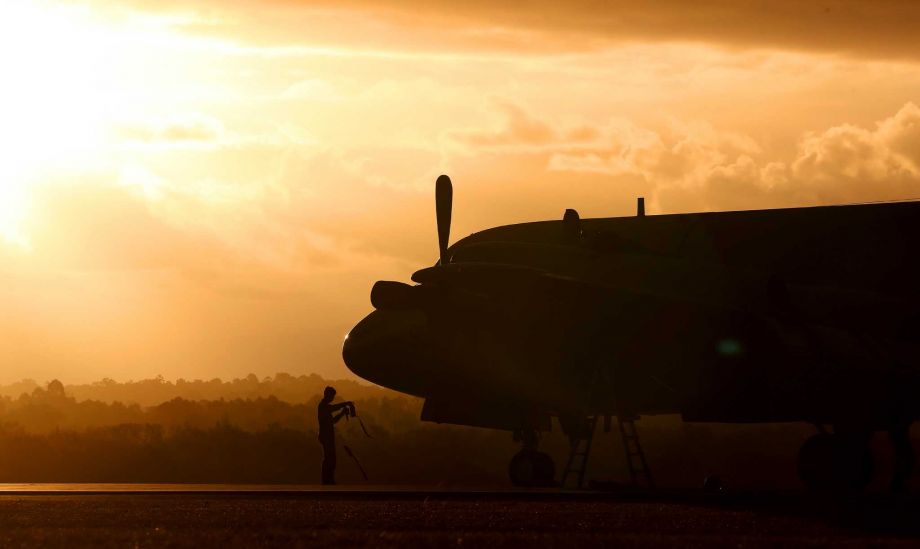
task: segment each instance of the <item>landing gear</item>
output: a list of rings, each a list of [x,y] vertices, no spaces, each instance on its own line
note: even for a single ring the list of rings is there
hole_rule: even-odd
[[[891,491],[896,494],[901,494],[906,492],[915,461],[915,458],[909,435],[910,423],[900,423],[888,430],[888,434],[894,450],[894,461],[893,474],[890,486]]]
[[[798,458],[798,473],[800,478],[811,491],[822,493],[851,493],[863,491],[871,479],[874,466],[872,456],[867,443],[868,438],[860,434],[820,433],[808,439],[801,448]]]
[[[548,454],[537,451],[524,449],[517,453],[512,459],[509,465],[509,476],[513,485],[519,487],[546,487],[554,485],[555,465],[552,459]]]
[[[519,487],[546,487],[554,485],[555,465],[549,454],[537,451],[538,441],[537,433],[531,429],[525,429],[515,434],[515,438],[522,441],[522,449],[512,459],[509,465],[509,475],[512,485]]]

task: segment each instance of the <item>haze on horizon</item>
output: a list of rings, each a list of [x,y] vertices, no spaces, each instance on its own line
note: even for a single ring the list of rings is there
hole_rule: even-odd
[[[430,2],[423,8],[404,0],[297,1],[187,0],[7,0],[0,26],[0,65],[5,73],[0,102],[0,345],[1,383],[23,378],[71,382],[163,376],[172,379],[315,372],[328,377],[350,376],[339,358],[343,335],[370,308],[369,289],[377,279],[401,280],[437,259],[432,184],[438,173],[450,173],[455,185],[454,239],[493,225],[561,217],[565,208],[575,208],[585,217],[631,215],[636,196],[645,196],[650,214],[920,198],[920,4],[908,1],[773,3],[716,0],[702,8],[681,2],[542,2],[513,4]]]

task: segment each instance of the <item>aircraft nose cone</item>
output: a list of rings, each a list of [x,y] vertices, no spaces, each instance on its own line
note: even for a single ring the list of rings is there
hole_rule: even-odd
[[[425,366],[430,363],[427,320],[423,312],[416,310],[375,310],[356,325],[348,334],[343,345],[343,358],[347,367],[358,376],[379,385],[410,394],[421,395],[425,384]]]

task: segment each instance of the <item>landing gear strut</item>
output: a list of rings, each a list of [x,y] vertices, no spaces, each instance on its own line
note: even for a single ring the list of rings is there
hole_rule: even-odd
[[[908,483],[914,466],[915,458],[909,435],[910,423],[906,422],[892,427],[888,432],[894,451],[894,469],[890,487],[892,492],[897,494],[906,492]]]
[[[525,429],[515,434],[521,439],[522,449],[512,459],[509,465],[509,475],[512,485],[519,487],[545,487],[554,485],[555,465],[552,459],[548,454],[538,451],[538,435],[533,429]]]

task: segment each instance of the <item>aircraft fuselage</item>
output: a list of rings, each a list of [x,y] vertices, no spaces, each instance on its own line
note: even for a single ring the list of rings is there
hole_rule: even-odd
[[[498,227],[470,235],[447,248],[447,262],[415,273],[416,286],[377,292],[380,306],[351,331],[343,349],[347,366],[358,375],[372,382],[427,399],[423,419],[507,429],[547,425],[550,415],[681,413],[688,420],[741,422],[800,421],[824,423],[864,420],[883,427],[895,414],[916,416],[920,384],[920,357],[916,343],[919,262],[913,251],[913,236],[920,234],[920,203],[883,204],[654,216],[540,222]]]

